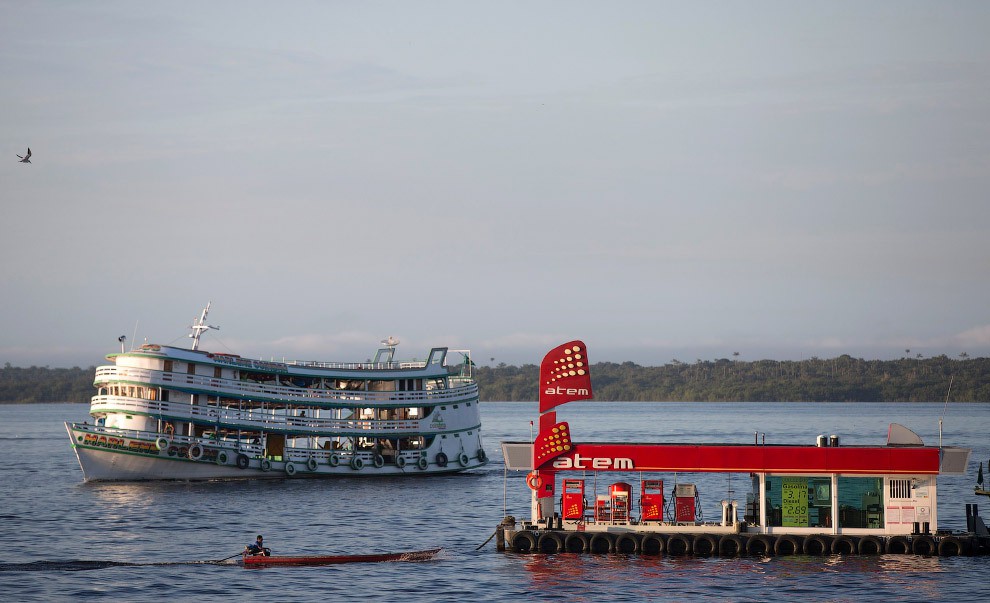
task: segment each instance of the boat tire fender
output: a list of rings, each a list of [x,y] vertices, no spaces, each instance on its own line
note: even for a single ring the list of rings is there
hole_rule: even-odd
[[[244,453],[239,453],[236,458],[236,466],[240,469],[246,469],[249,465],[250,461],[248,457]]]
[[[448,458],[446,454],[440,451],[435,458],[435,462],[437,466],[442,468],[447,466],[448,462]]]
[[[429,463],[426,457],[420,457],[417,462],[417,467],[421,470],[425,470],[429,467]]]
[[[925,535],[912,536],[911,545],[912,552],[916,555],[930,556],[931,555],[937,554],[938,550],[934,540],[931,536]]]
[[[467,466],[470,460],[467,454],[462,452],[458,456],[458,460],[459,464],[463,467]]]
[[[526,530],[515,533],[512,537],[511,542],[511,547],[514,552],[521,553],[528,553],[535,552],[537,548],[537,537],[533,532]]]
[[[831,552],[834,554],[840,554],[844,555],[855,554],[858,552],[858,540],[852,536],[846,535],[839,535],[833,541],[831,547]]]
[[[941,538],[938,543],[938,556],[956,556],[965,555],[967,552],[964,541],[954,536],[949,535]]]
[[[476,457],[479,462],[485,462],[487,458],[487,455],[483,448],[479,448],[476,454]]]
[[[804,540],[801,536],[789,535],[781,535],[777,540],[774,546],[774,554],[778,556],[789,555],[799,555],[803,553]]]
[[[307,469],[311,472],[316,471],[318,464],[314,457],[309,457],[306,462]]]
[[[720,538],[718,546],[718,554],[722,557],[729,557],[742,555],[746,550],[746,543],[743,537],[733,534],[729,534]]]
[[[564,539],[560,533],[553,531],[547,531],[539,536],[537,546],[537,550],[541,553],[554,554],[564,552]]]
[[[831,539],[829,536],[822,534],[815,534],[807,537],[804,543],[804,553],[808,555],[820,556],[824,556],[829,554],[831,550]]]
[[[622,533],[617,536],[615,542],[615,552],[625,554],[636,554],[640,552],[641,548],[641,540],[635,533]]]
[[[287,461],[284,469],[286,474],[290,476],[294,476],[297,472],[297,470],[294,463]]]
[[[165,437],[159,437],[156,441],[156,448],[160,451],[167,450],[171,443],[169,439]]]
[[[667,553],[671,555],[690,555],[692,552],[692,544],[693,544],[691,536],[686,534],[672,534],[667,541]]]
[[[770,556],[773,554],[775,542],[775,537],[765,534],[759,534],[751,537],[747,543],[747,553],[751,555]]]
[[[363,468],[364,464],[363,460],[359,457],[355,456],[350,460],[350,467],[354,470],[360,470]]]
[[[373,464],[375,468],[380,468],[384,467],[385,463],[384,457],[380,454],[375,454],[373,458]]]
[[[858,554],[863,555],[878,555],[883,553],[884,547],[882,540],[879,537],[871,535],[867,535],[861,539],[858,545]]]
[[[337,467],[340,462],[340,458],[336,453],[332,453],[329,458],[328,463],[331,467]]]
[[[588,551],[589,540],[586,534],[578,532],[573,532],[568,534],[564,540],[564,552],[573,553],[584,553]]]
[[[643,537],[640,546],[641,554],[648,555],[662,555],[666,550],[666,543],[662,535],[658,534],[648,534]]]
[[[400,455],[397,455],[394,462],[396,467],[400,469],[404,468],[406,466],[407,462],[406,458]]]
[[[718,554],[718,541],[714,535],[708,534],[700,534],[694,539],[693,548],[693,553],[698,556],[713,556]]]
[[[614,552],[615,548],[615,541],[612,535],[604,532],[599,532],[591,536],[588,549],[590,553],[599,554],[605,554]]]
[[[910,543],[906,537],[902,536],[893,536],[887,540],[885,547],[885,553],[890,554],[907,554],[911,552],[912,548]]]
[[[269,459],[265,458],[261,460],[260,464],[260,468],[263,472],[267,472],[271,470],[271,462]]]
[[[226,451],[222,451],[217,454],[216,463],[219,465],[228,465],[229,457]]]
[[[190,446],[187,452],[188,457],[192,460],[200,460],[203,455],[203,446],[197,443]]]

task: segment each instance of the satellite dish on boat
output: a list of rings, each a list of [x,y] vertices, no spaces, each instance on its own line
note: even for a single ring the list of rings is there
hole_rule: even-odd
[[[387,347],[392,348],[396,347],[400,342],[400,341],[392,336],[389,336],[385,339],[381,340],[381,344]]]

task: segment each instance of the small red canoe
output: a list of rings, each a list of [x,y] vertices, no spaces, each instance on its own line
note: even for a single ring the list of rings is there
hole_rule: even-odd
[[[324,565],[363,562],[412,561],[422,561],[432,559],[441,549],[437,548],[428,550],[392,553],[367,554],[351,555],[304,556],[280,556],[244,555],[242,559],[244,567],[253,567],[283,565]]]

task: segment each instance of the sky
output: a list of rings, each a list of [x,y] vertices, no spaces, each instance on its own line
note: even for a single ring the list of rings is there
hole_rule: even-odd
[[[0,2],[0,359],[15,366],[93,367],[126,342],[188,345],[189,326],[208,301],[212,306],[202,348],[260,358],[342,361],[367,360],[387,335],[401,340],[396,357],[424,359],[433,345],[470,350],[477,364],[537,364],[552,346],[577,338],[587,343],[590,360],[649,365],[726,358],[745,360],[851,356],[865,358],[990,356],[990,2],[582,2],[578,1],[374,2]],[[17,161],[31,147],[31,165]]]

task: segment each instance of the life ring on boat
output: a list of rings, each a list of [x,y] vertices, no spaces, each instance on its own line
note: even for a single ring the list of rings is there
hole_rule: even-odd
[[[429,463],[426,457],[421,456],[418,460],[417,463],[417,467],[421,470],[425,470],[429,467]]]
[[[160,451],[165,450],[169,447],[171,443],[169,439],[165,437],[159,437],[156,441],[156,448]]]
[[[435,463],[440,467],[446,467],[448,463],[448,458],[446,454],[440,451],[435,458]]]
[[[309,457],[306,462],[306,466],[308,470],[312,472],[316,470],[318,464],[315,458]]]
[[[385,463],[384,457],[380,454],[375,454],[373,458],[373,464],[375,468],[380,468],[384,467]]]
[[[931,536],[925,535],[920,535],[916,536],[912,536],[911,543],[911,551],[916,555],[931,556],[929,555],[937,554],[938,550],[934,540]]]
[[[396,456],[394,462],[396,467],[401,469],[405,467],[407,463],[407,462],[404,456],[399,455],[401,456]]]
[[[938,545],[938,552],[939,556],[956,556],[965,555],[967,551],[966,546],[963,541],[956,537],[951,535],[940,538]]]
[[[527,474],[526,480],[527,486],[531,489],[535,491],[539,490],[543,485],[543,480],[541,476],[535,470]]]
[[[470,460],[467,454],[462,452],[458,456],[458,460],[459,464],[463,467],[466,467],[470,461]]]
[[[332,467],[336,467],[340,464],[340,460],[339,456],[335,453],[334,453],[329,456],[328,464]]]
[[[228,455],[226,451],[222,451],[217,454],[216,463],[219,465],[226,465],[229,459]]]
[[[190,446],[187,452],[187,456],[192,460],[200,460],[203,455],[203,446],[197,443]]]
[[[662,535],[655,533],[651,533],[644,536],[640,544],[640,552],[644,555],[658,555],[663,554],[666,549],[666,543]]]
[[[291,461],[287,461],[284,469],[286,474],[290,476],[294,476],[297,472],[295,465]]]
[[[353,456],[350,462],[350,467],[354,470],[360,470],[363,468],[364,464],[363,460],[357,456]]]
[[[271,470],[271,461],[266,458],[261,460],[260,464],[260,468],[263,472],[267,472]]]
[[[485,462],[487,458],[487,455],[483,448],[479,448],[476,454],[476,457],[479,462]]]
[[[863,555],[878,555],[883,553],[884,548],[882,540],[876,536],[868,535],[861,539],[858,545],[858,554]]]
[[[236,466],[240,469],[246,469],[249,465],[250,461],[248,457],[243,453],[239,453],[236,458]]]

